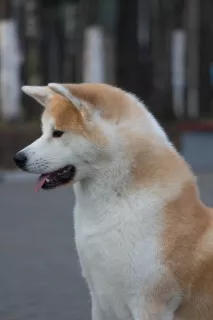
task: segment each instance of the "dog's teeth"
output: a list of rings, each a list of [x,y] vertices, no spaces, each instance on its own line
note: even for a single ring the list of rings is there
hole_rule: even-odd
[[[46,181],[48,184],[50,180],[48,179],[46,179]]]

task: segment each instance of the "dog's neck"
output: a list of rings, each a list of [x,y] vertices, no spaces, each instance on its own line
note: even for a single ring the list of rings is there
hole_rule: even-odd
[[[170,185],[171,192],[187,181],[193,181],[194,177],[191,171],[173,147],[165,144],[165,146],[161,146],[158,151],[157,147],[149,146],[145,149],[143,144],[142,149],[135,152],[131,151],[132,158],[126,153],[122,154],[108,165],[104,164],[98,168],[94,175],[91,176],[80,181],[75,189],[77,198],[81,199],[84,197],[91,201],[99,200],[106,201],[113,198],[125,196],[129,194],[139,193],[139,190],[150,189],[153,193],[157,193],[161,194],[161,191]],[[174,165],[176,162],[176,170],[174,173]],[[162,193],[166,197],[167,195],[163,191]]]
[[[121,161],[117,160],[112,162],[109,166],[105,165],[99,167],[94,175],[86,178],[77,183],[77,187],[76,189],[78,194],[82,197],[86,197],[91,199],[91,201],[98,199],[106,200],[110,198],[121,194],[125,190],[127,185],[130,180],[130,164],[126,161]]]

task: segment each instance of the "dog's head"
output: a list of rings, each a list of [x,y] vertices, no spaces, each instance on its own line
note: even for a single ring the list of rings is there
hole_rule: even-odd
[[[41,137],[31,144],[17,153],[14,157],[14,161],[22,170],[40,175],[37,185],[37,191],[41,188],[46,189],[51,189],[69,182],[75,182],[96,175],[99,170],[110,168],[110,164],[115,163],[120,159],[123,164],[128,157],[129,137],[132,136],[132,146],[136,140],[132,134],[133,131],[137,132],[137,122],[139,131],[144,131],[146,136],[150,136],[149,131],[154,133],[153,126],[153,121],[141,103],[131,95],[117,88],[108,85],[100,84],[75,84],[69,85],[63,84],[50,84],[47,86],[24,86],[22,91],[31,96],[44,106],[44,111],[42,117],[42,129],[43,133]],[[159,137],[163,133],[159,131],[158,133]]]
[[[50,84],[47,86],[25,86],[22,88],[24,92],[35,99],[44,106],[44,111],[42,117],[42,136],[31,144],[17,153],[14,157],[15,163],[23,170],[32,173],[41,174],[36,188],[51,189],[71,181],[78,181],[94,173],[100,163],[105,163],[114,157],[119,143],[117,135],[116,128],[120,122],[128,118],[128,110],[126,103],[127,95],[121,90],[107,85],[99,84],[79,84],[73,85]]]

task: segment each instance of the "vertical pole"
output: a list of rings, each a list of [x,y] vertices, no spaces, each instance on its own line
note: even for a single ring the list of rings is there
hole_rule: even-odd
[[[20,98],[20,66],[21,58],[19,48],[18,35],[16,21],[12,17],[12,2],[8,0],[0,0],[0,36],[1,40],[0,45],[0,84],[1,106],[1,111],[3,120],[8,121],[13,121],[21,117]]]
[[[130,91],[137,94],[139,93],[140,84],[138,82],[139,63],[138,56],[138,0],[118,0],[118,5],[117,9],[118,15],[117,30],[116,53],[116,72],[117,84],[121,87]]]
[[[185,78],[186,58],[186,37],[184,29],[176,29],[172,32],[171,51],[171,65],[172,87],[172,103],[175,115],[179,118],[181,118],[184,116],[185,98],[185,92],[186,82]]]

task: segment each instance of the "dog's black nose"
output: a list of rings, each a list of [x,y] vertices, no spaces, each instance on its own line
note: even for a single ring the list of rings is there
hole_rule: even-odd
[[[16,153],[13,159],[14,159],[14,162],[17,163],[15,164],[21,168],[23,168],[25,165],[27,161],[27,159],[26,155],[22,152],[17,152],[19,153]]]

